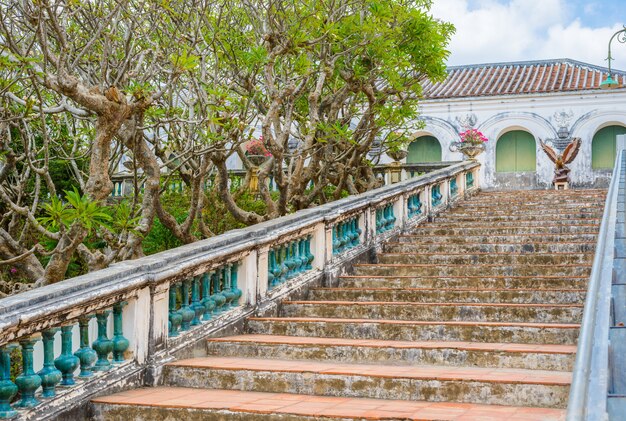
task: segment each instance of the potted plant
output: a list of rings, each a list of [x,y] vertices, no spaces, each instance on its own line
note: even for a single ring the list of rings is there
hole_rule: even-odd
[[[481,153],[485,151],[485,142],[489,141],[485,135],[476,129],[468,129],[460,134],[460,141],[456,142],[453,142],[450,148],[451,151],[458,151],[464,154],[469,159],[473,160]]]
[[[270,157],[272,156],[265,146],[262,135],[259,139],[254,139],[246,143],[245,148],[245,153],[247,157],[252,163],[253,165],[258,166],[262,164]]]

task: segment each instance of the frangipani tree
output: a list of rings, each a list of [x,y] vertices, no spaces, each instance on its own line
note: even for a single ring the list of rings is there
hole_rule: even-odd
[[[215,49],[213,72],[207,75],[210,81],[221,85],[224,103],[237,105],[236,110],[228,110],[219,116],[220,121],[248,122],[252,116],[257,116],[265,144],[272,156],[260,169],[259,176],[262,181],[272,173],[280,193],[276,199],[261,182],[261,194],[267,204],[267,215],[253,214],[237,207],[225,185],[220,190],[221,197],[238,219],[251,223],[278,216],[325,200],[331,185],[335,199],[345,190],[351,193],[361,192],[377,184],[366,156],[375,140],[381,141],[385,148],[399,138],[385,134],[409,129],[416,119],[423,78],[440,79],[445,76],[446,45],[454,27],[428,16],[430,1],[372,0],[293,1],[281,0],[239,1],[223,0],[206,15],[207,47]],[[247,138],[243,127],[230,124],[230,129],[215,131],[227,141],[236,144]],[[215,154],[210,156],[224,180],[227,170],[223,155]],[[251,166],[245,156],[241,156],[245,166]]]
[[[439,79],[445,76],[446,46],[453,27],[429,16],[430,1],[375,0],[267,0],[165,1],[105,0],[96,2],[0,0],[0,211],[0,264],[16,266],[30,280],[43,284],[63,279],[71,262],[77,259],[90,271],[114,262],[143,255],[142,241],[150,232],[156,218],[184,244],[212,235],[202,216],[211,205],[203,189],[211,176],[228,211],[240,222],[251,224],[339,197],[343,192],[358,193],[377,184],[366,156],[374,141],[393,149],[403,137],[387,134],[413,130],[423,78]],[[255,167],[241,146],[260,134],[271,156],[259,167],[260,193],[266,212],[254,212],[238,205],[237,194],[229,187],[227,160],[236,154],[248,169]],[[169,214],[163,203],[163,174],[179,177],[187,186],[189,209],[183,221]],[[124,156],[134,178],[134,193],[128,202],[112,207],[104,203],[112,189],[111,176]],[[279,194],[269,192],[265,180],[273,176]]]

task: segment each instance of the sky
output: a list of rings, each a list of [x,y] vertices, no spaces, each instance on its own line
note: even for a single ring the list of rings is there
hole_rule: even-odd
[[[608,43],[613,33],[626,26],[626,0],[433,0],[432,15],[442,20],[453,23],[456,29],[449,46],[451,53],[448,62],[448,66],[513,61],[528,61],[546,59],[568,58],[604,67],[607,66]],[[614,69],[626,70],[626,45],[614,39],[611,45]]]

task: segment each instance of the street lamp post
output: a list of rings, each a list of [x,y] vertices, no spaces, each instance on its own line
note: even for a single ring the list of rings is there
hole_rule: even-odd
[[[617,38],[618,42],[622,43],[626,43],[626,26],[624,26],[623,29],[619,30],[613,34],[609,41],[608,46],[608,55],[607,59],[608,63],[608,75],[606,79],[600,84],[600,89],[609,89],[613,88],[618,87],[619,83],[612,78],[611,69],[611,63],[612,59],[611,52],[611,44],[613,39]]]

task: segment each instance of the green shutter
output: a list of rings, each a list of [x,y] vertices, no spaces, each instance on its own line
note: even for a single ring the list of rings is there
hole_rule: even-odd
[[[536,145],[534,137],[530,133],[523,131],[512,131],[506,133],[498,139],[496,146],[496,172],[527,172],[536,170]]]
[[[418,138],[409,145],[408,150],[407,163],[439,162],[442,160],[442,149],[438,140],[432,136],[423,136]]]
[[[616,156],[616,136],[619,135],[626,134],[626,128],[621,126],[608,126],[598,131],[594,136],[592,142],[592,169],[612,169],[614,165]]]

